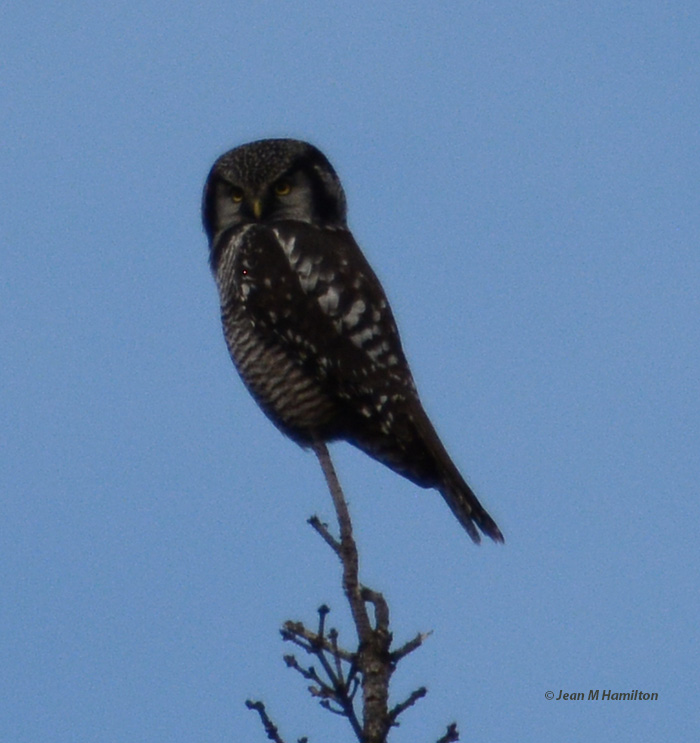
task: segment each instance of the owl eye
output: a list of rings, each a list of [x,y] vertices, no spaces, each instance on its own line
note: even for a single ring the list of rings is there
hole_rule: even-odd
[[[231,198],[234,203],[241,203],[244,198],[244,193],[242,188],[236,187],[232,187],[231,192]]]
[[[292,188],[291,184],[286,180],[281,180],[274,183],[274,188],[275,194],[279,196],[283,196],[287,195],[291,192]]]

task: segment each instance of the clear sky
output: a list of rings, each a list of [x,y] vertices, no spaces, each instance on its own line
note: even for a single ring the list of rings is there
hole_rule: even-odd
[[[351,631],[333,557],[304,521],[313,513],[330,520],[332,509],[315,459],[283,438],[249,399],[226,353],[199,215],[201,187],[214,158],[230,147],[268,135],[311,140],[327,154],[346,186],[351,228],[387,289],[425,406],[455,460],[505,533],[506,545],[473,547],[436,492],[420,490],[342,443],[332,449],[355,521],[365,581],[389,598],[396,641],[433,629],[426,646],[398,667],[394,700],[425,683],[430,695],[407,714],[393,741],[433,741],[456,719],[466,741],[685,741],[697,734],[699,681],[700,283],[700,6],[695,2],[272,2],[28,2],[5,4],[0,26],[0,743],[264,741],[258,718],[242,704],[247,697],[263,698],[286,739],[350,740],[349,730],[308,698],[302,680],[284,667],[278,628],[288,617],[314,623],[316,606],[328,602],[342,638]],[[656,691],[655,703],[546,701],[545,692]]]

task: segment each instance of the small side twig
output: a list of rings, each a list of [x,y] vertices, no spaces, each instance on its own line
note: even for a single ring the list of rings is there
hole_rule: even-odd
[[[264,703],[260,701],[253,701],[249,699],[245,703],[247,708],[258,712],[266,734],[268,739],[276,743],[284,743],[284,740],[280,736],[277,728],[272,721],[267,713]]]
[[[455,743],[460,740],[458,731],[456,723],[451,723],[448,727],[446,733],[436,743]]]
[[[341,545],[329,532],[327,524],[322,523],[318,517],[315,515],[306,520],[321,536],[340,558],[341,556]]]
[[[352,663],[355,659],[355,654],[337,645],[337,632],[335,642],[331,638],[331,633],[326,637],[321,637],[309,630],[300,622],[287,621],[280,632],[284,640],[292,642],[302,648],[310,654],[314,654],[320,649],[327,651],[339,659]]]
[[[394,663],[396,663],[400,660],[420,647],[426,639],[430,636],[431,632],[419,633],[412,639],[396,650],[391,653],[391,658]]]
[[[318,660],[325,678],[312,666],[304,669],[293,655],[283,656],[287,666],[295,670],[305,679],[313,683],[308,689],[313,696],[319,698],[322,706],[330,712],[347,718],[358,740],[362,740],[362,727],[355,709],[355,696],[359,685],[357,659],[357,654],[348,651],[339,646],[336,629],[331,628],[326,633],[326,619],[329,609],[325,604],[319,607],[319,623],[317,632],[313,632],[299,622],[286,622],[281,632],[284,639],[294,643]]]
[[[399,715],[403,713],[407,709],[415,704],[420,699],[424,697],[427,693],[427,689],[424,687],[420,687],[420,688],[412,692],[405,701],[394,706],[389,713],[389,717],[391,721],[392,725],[398,725],[396,721]]]

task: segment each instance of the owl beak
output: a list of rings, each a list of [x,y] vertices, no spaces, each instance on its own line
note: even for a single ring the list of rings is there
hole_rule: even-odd
[[[262,203],[260,199],[255,199],[252,204],[253,212],[256,219],[260,219],[262,212]]]

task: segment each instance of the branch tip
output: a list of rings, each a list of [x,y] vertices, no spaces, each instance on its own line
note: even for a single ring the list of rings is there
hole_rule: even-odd
[[[451,723],[447,728],[447,732],[436,743],[456,743],[459,739],[459,734],[456,723]]]
[[[268,739],[276,743],[285,743],[279,734],[278,729],[274,724],[267,713],[264,703],[261,701],[255,701],[248,699],[245,703],[247,708],[258,712],[266,734]]]

